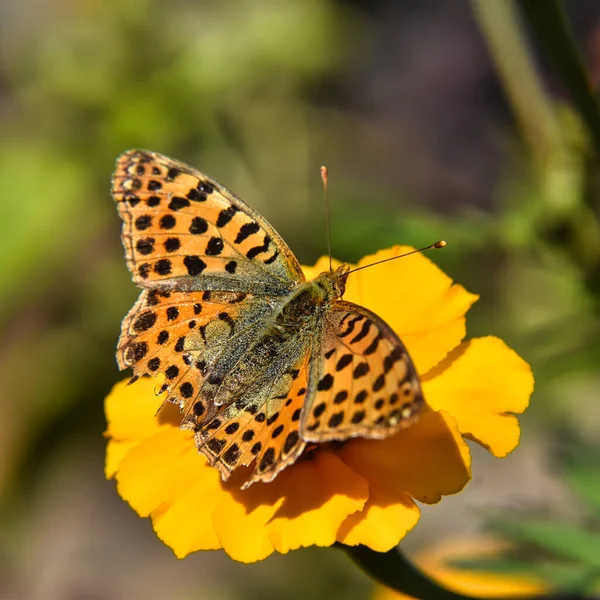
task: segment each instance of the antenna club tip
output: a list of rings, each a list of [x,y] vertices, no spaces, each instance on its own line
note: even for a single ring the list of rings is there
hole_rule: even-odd
[[[321,177],[324,182],[326,182],[328,178],[328,170],[326,166],[321,166],[320,169]]]
[[[446,247],[447,243],[445,240],[441,240],[433,244],[433,248],[442,248]]]

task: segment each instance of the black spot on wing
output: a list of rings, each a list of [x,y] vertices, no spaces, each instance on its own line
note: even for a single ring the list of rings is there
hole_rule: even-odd
[[[190,206],[190,201],[185,198],[176,196],[171,199],[168,208],[174,211],[178,211],[179,210]]]
[[[336,365],[336,371],[339,371],[338,372],[342,370],[346,367],[352,362],[353,358],[351,354],[345,354],[341,356]]]
[[[191,188],[186,195],[186,198],[192,201],[199,202],[201,202],[206,201],[207,197],[206,194],[194,188]]]
[[[167,229],[165,230],[172,229],[176,224],[176,218],[169,214],[166,215],[162,215],[164,216],[160,218],[159,225],[161,229]]]
[[[226,450],[222,457],[223,461],[230,466],[234,466],[239,459],[241,453],[238,445],[234,443]]]
[[[174,167],[170,167],[168,170],[166,177],[166,180],[171,181],[172,181],[177,178],[177,177],[180,173],[179,169],[178,169]]]
[[[179,238],[175,237],[170,237],[164,242],[164,246],[166,251],[169,252],[174,252],[178,250],[180,248],[181,244]]]
[[[333,377],[331,374],[327,374],[318,382],[317,389],[319,391],[325,391],[330,390],[333,384]]]
[[[338,334],[339,338],[344,338],[352,333],[354,329],[356,324],[359,320],[363,319],[363,315],[357,315],[348,320],[345,326],[345,329]]]
[[[136,230],[142,231],[152,226],[152,215],[142,215],[137,217],[134,223]]]
[[[268,251],[271,240],[269,236],[265,235],[262,245],[253,247],[246,252],[246,256],[248,259],[252,259],[264,252]]]
[[[172,262],[168,259],[160,259],[155,263],[154,267],[154,271],[158,274],[162,276],[169,275],[172,271]]]
[[[255,221],[242,225],[233,243],[239,244],[245,240],[251,235],[258,232],[260,230],[260,226]]]
[[[258,470],[262,472],[273,465],[275,461],[275,452],[274,448],[268,448],[265,452],[258,466]]]
[[[200,274],[205,270],[207,266],[205,262],[198,256],[191,255],[184,257],[183,262],[190,276],[196,276]]]
[[[140,238],[136,244],[136,248],[137,252],[143,255],[147,255],[154,252],[154,248],[155,238]]]
[[[146,311],[139,315],[132,325],[133,330],[138,333],[146,331],[152,328],[156,322],[157,316],[155,312],[151,311]]]
[[[283,449],[283,454],[285,455],[289,454],[292,449],[298,444],[299,440],[299,435],[297,431],[291,431],[286,438]]]
[[[368,335],[369,330],[372,325],[371,321],[367,319],[363,324],[360,330],[350,341],[351,344],[357,343],[363,339]]]
[[[224,245],[223,240],[219,237],[212,237],[207,244],[205,251],[206,255],[210,256],[214,256],[218,255],[223,251]]]
[[[206,220],[198,216],[193,218],[189,228],[189,232],[194,235],[200,235],[204,233],[208,230],[208,224]]]
[[[233,217],[239,210],[234,206],[232,205],[227,208],[222,210],[219,214],[216,224],[219,228],[223,227],[229,223]]]

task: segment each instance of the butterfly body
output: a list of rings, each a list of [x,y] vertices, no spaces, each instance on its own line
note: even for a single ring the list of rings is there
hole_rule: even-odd
[[[121,368],[132,367],[135,375],[164,373],[167,399],[181,406],[183,427],[193,429],[197,446],[227,479],[238,466],[251,466],[243,487],[258,481],[269,481],[300,457],[307,445],[358,437],[384,438],[415,421],[423,403],[418,377],[406,350],[395,333],[379,317],[364,308],[342,300],[349,268],[323,273],[307,282],[295,257],[268,222],[220,184],[188,166],[158,154],[132,149],[118,158],[112,191],[124,222],[123,237],[127,262],[136,283],[144,290],[123,323],[116,360]]]

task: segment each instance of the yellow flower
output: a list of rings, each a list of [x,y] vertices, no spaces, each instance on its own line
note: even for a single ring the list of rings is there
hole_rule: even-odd
[[[442,585],[455,592],[483,598],[509,598],[526,597],[547,592],[547,588],[542,582],[524,574],[492,573],[455,567],[449,564],[453,561],[491,558],[511,549],[510,544],[487,538],[471,538],[460,540],[451,540],[421,554],[416,561],[426,574]],[[378,587],[371,600],[407,600],[413,597],[383,587]]]
[[[272,483],[259,483],[242,492],[235,473],[226,484],[194,446],[192,432],[178,429],[179,409],[172,405],[154,416],[163,399],[154,395],[160,384],[145,377],[129,387],[119,382],[106,399],[107,438],[106,476],[116,478],[118,492],[142,517],[151,517],[156,533],[180,558],[196,550],[222,548],[234,559],[247,563],[309,545],[328,546],[337,541],[348,545],[363,544],[379,552],[393,548],[418,521],[420,512],[414,500],[434,504],[444,495],[459,492],[470,478],[470,455],[464,437],[477,441],[499,458],[517,447],[520,427],[514,413],[524,412],[534,385],[530,367],[498,338],[488,337],[465,341],[465,314],[477,298],[440,271],[427,257],[418,254],[350,275],[344,299],[361,304],[379,314],[401,336],[421,376],[424,395],[430,409],[414,425],[385,440],[354,439],[337,448],[318,449],[309,460],[301,460],[278,475]],[[359,266],[404,253],[411,248],[395,247],[361,259]],[[327,258],[304,270],[308,279],[329,268]]]

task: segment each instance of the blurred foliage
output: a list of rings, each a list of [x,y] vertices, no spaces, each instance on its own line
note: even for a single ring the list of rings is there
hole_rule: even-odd
[[[577,510],[570,520],[558,519],[553,515],[542,515],[529,512],[506,513],[493,518],[490,523],[491,529],[495,535],[510,540],[511,546],[505,553],[491,558],[454,561],[457,567],[488,572],[522,574],[534,580],[545,582],[550,587],[561,590],[565,593],[594,594],[600,589],[600,472],[598,468],[600,457],[599,449],[574,441],[568,457],[563,457],[558,460],[565,478],[578,500]]]
[[[113,358],[119,323],[138,295],[125,268],[119,237],[120,224],[108,191],[115,157],[131,146],[160,151],[195,165],[235,190],[273,223],[304,263],[311,263],[326,250],[319,165],[329,165],[333,247],[336,257],[349,261],[396,242],[422,246],[444,237],[450,245],[433,259],[455,279],[483,297],[470,313],[469,335],[498,334],[531,363],[538,380],[533,405],[526,418],[524,436],[537,438],[559,452],[570,438],[596,445],[600,419],[597,399],[600,380],[600,244],[598,182],[586,126],[567,98],[552,97],[528,46],[512,3],[473,2],[474,16],[465,3],[374,3],[372,9],[360,2],[251,0],[60,2],[8,0],[0,9],[0,229],[0,321],[3,331],[0,355],[0,520],[0,595],[29,589],[35,551],[50,562],[62,539],[81,543],[76,530],[98,520],[92,539],[99,540],[86,565],[109,560],[122,542],[102,540],[102,526],[119,533],[120,514],[109,483],[102,481],[102,399],[119,376]],[[205,591],[215,598],[256,597],[364,598],[369,583],[339,558],[316,548],[249,567],[216,561],[217,592],[204,581]],[[455,15],[465,15],[468,40],[486,39],[509,103],[496,88],[492,65],[480,67],[473,52],[461,54],[455,31],[463,27]],[[577,529],[558,531],[531,523],[518,529],[519,538],[546,547],[578,534],[597,544],[594,534]],[[595,461],[566,475],[599,518]],[[85,571],[77,582],[35,583],[39,597],[69,597],[64,588],[88,591],[95,579]],[[105,596],[125,597],[148,557],[131,564]],[[186,575],[170,597],[205,597],[197,590],[203,580]],[[486,152],[468,143],[473,130],[485,131]],[[585,33],[594,42],[600,20],[597,9]],[[159,568],[179,569],[171,555],[158,554]],[[67,518],[88,505],[92,514],[72,522]],[[580,4],[567,5],[575,15],[592,13]],[[214,564],[205,556],[185,562],[198,566]],[[130,541],[130,558],[144,546]],[[43,517],[68,528],[53,530]],[[499,13],[481,17],[482,6]],[[576,539],[571,548],[592,547]],[[160,575],[146,583],[153,592]],[[143,541],[145,529],[130,534]],[[577,558],[588,565],[590,552]],[[231,571],[244,583],[229,581]],[[479,79],[467,79],[479,68]]]

